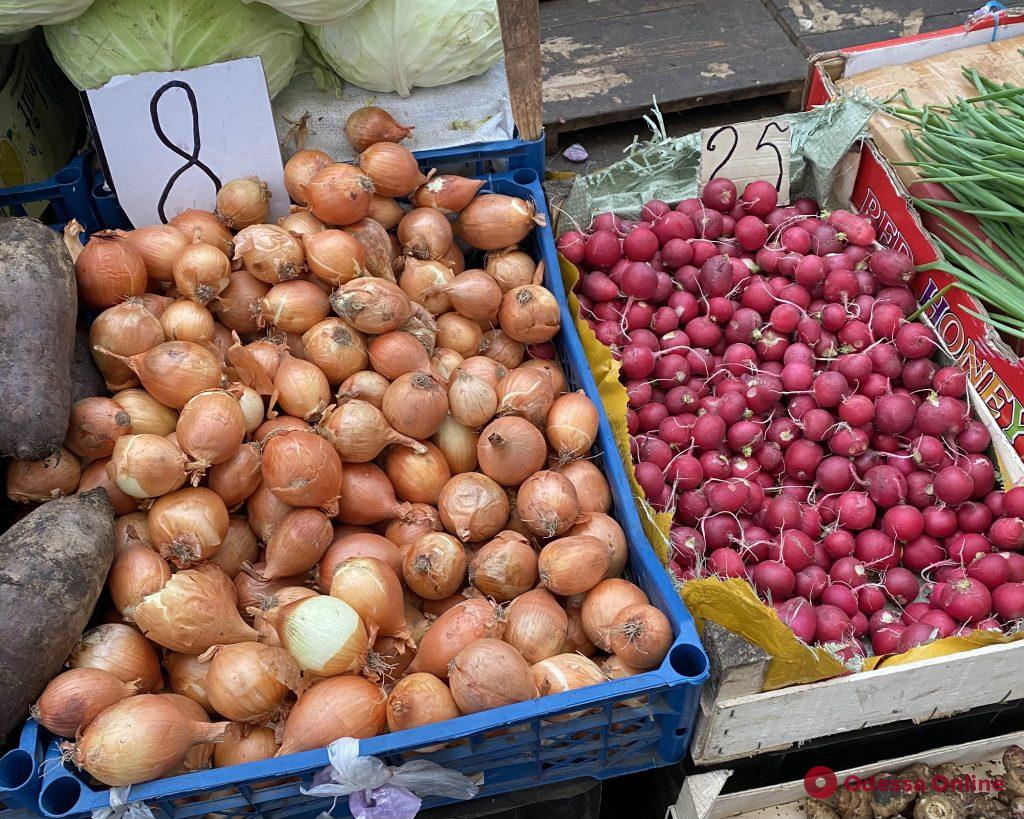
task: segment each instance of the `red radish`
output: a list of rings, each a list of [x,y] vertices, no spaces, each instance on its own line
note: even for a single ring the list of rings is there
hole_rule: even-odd
[[[558,251],[570,262],[575,265],[579,265],[585,258],[586,237],[581,232],[573,230],[567,232],[560,236],[556,244]]]
[[[815,407],[806,412],[800,419],[805,439],[816,442],[825,440],[836,423],[834,416],[826,410]],[[791,401],[791,411],[793,405]]]
[[[978,533],[987,532],[993,521],[993,516],[988,507],[981,503],[970,501],[957,506],[957,513],[959,528],[965,532]]]
[[[603,268],[609,268],[622,257],[619,239],[612,231],[604,229],[597,229],[587,239],[584,254],[584,260],[588,266]]]
[[[847,458],[836,456],[829,456],[820,462],[815,473],[815,481],[822,490],[829,494],[843,492],[852,488],[856,477],[852,463]]]
[[[856,595],[848,586],[840,584],[831,584],[824,589],[821,595],[821,603],[834,606],[842,610],[847,617],[853,617],[859,612],[859,608]]]
[[[992,606],[995,613],[999,618],[1005,621],[1011,621],[1024,618],[1024,583],[1018,582],[1004,583],[992,592]]]
[[[809,480],[814,474],[823,456],[822,447],[810,440],[802,439],[794,442],[786,451],[784,458],[787,472],[799,480]]]
[[[746,578],[746,568],[739,554],[733,550],[726,547],[713,550],[707,557],[707,568],[709,573],[724,577],[739,578]]]
[[[690,197],[679,202],[674,210],[692,216],[701,211],[705,207],[699,197]]]
[[[924,532],[924,520],[920,511],[912,506],[901,504],[887,509],[882,518],[882,531],[891,538],[905,542],[916,538]]]
[[[957,398],[962,398],[966,394],[967,378],[965,373],[957,367],[949,366],[938,370],[933,379],[932,387],[939,395]]]
[[[676,211],[672,211],[663,215],[652,225],[652,229],[662,246],[666,245],[671,239],[691,240],[696,234],[694,223],[687,214]]]
[[[865,585],[857,588],[857,600],[860,611],[866,615],[870,616],[882,610],[886,601],[885,593],[878,586],[869,586]]]
[[[731,180],[723,178],[717,178],[709,181],[702,190],[700,200],[705,206],[724,213],[729,211],[735,206],[737,199],[737,191],[736,186]]]
[[[892,622],[881,626],[871,633],[872,650],[877,655],[893,654],[900,650],[899,645],[906,627],[902,623]]]
[[[794,529],[790,529],[782,532],[777,541],[772,541],[769,547],[769,555],[772,560],[782,562],[794,572],[799,572],[812,564],[814,553],[814,544],[810,537],[802,531]]]
[[[1024,555],[1012,552],[1000,552],[1000,556],[1007,560],[1010,569],[1009,582],[1024,582]]]
[[[885,590],[898,605],[905,605],[914,601],[918,595],[920,586],[916,575],[908,569],[897,566],[887,570],[884,575],[883,583]]]
[[[1019,517],[1003,517],[993,522],[988,535],[993,545],[1002,550],[1017,551],[1024,548],[1024,520]]]
[[[795,584],[795,576],[792,570],[781,562],[770,560],[759,562],[752,570],[750,577],[751,581],[758,592],[764,595],[770,595],[772,599],[781,600],[787,599],[793,591]]]
[[[985,630],[998,632],[1002,632],[1002,628],[999,622],[994,618],[987,618],[974,624],[974,630],[977,631]],[[971,633],[971,628],[966,626],[961,628],[963,628],[965,633]]]
[[[692,249],[687,241],[679,238],[670,238],[663,246],[661,250],[663,264],[668,268],[677,269],[687,264],[691,261],[693,254]]]
[[[916,622],[906,627],[905,628],[899,638],[897,646],[897,651],[901,653],[909,650],[912,648],[932,642],[939,637],[939,633],[938,629],[931,625],[921,622]]]
[[[999,587],[1008,582],[1010,573],[1010,568],[1008,563],[1001,555],[991,553],[981,555],[967,566],[967,573],[969,577],[976,579],[983,583],[989,590],[994,591]]]
[[[855,544],[854,557],[863,563],[865,567],[881,571],[892,568],[898,565],[900,557],[900,548],[892,537],[874,529],[865,529],[857,534]]]
[[[808,644],[813,642],[817,628],[817,619],[815,615],[814,608],[808,600],[801,597],[795,597],[781,603],[776,610],[779,620],[789,627],[799,639]]]
[[[760,218],[767,216],[776,206],[778,199],[778,195],[773,185],[766,181],[753,181],[747,185],[739,199],[740,204],[747,213]]]
[[[932,436],[918,435],[912,442],[910,451],[914,460],[923,467],[931,469],[938,467],[946,455],[945,448],[941,440]],[[973,484],[967,475],[968,481],[973,492]]]
[[[893,339],[902,323],[904,314],[899,305],[888,302],[875,302],[869,318],[869,327],[876,338]]]
[[[973,533],[960,533],[947,540],[947,547],[950,559],[962,565],[966,566],[982,555],[991,552],[991,544],[987,539],[980,535]]]
[[[867,634],[868,628],[868,620],[865,614],[858,610],[851,618],[851,623],[853,630],[854,637],[861,638]],[[856,656],[865,656],[864,651],[859,651]]]
[[[623,292],[628,296],[635,299],[645,300],[649,299],[655,294],[658,283],[657,274],[651,266],[645,262],[632,262],[624,271],[622,275],[621,286]]]
[[[729,545],[737,541],[741,535],[740,523],[735,515],[726,513],[718,513],[706,516],[702,522],[702,529],[708,547],[714,549]]]
[[[929,567],[945,559],[947,554],[936,539],[927,535],[922,535],[904,544],[901,561],[903,566],[916,573],[922,573]]]
[[[735,227],[736,240],[745,251],[755,251],[763,246],[768,237],[768,228],[760,219],[752,215],[746,215],[737,221]]]
[[[992,612],[992,598],[990,592],[981,581],[970,577],[948,583],[941,593],[940,600],[944,611],[952,617],[960,621],[971,622],[986,618]]]
[[[882,464],[868,469],[864,476],[864,481],[869,498],[880,507],[888,509],[899,504],[906,498],[907,490],[907,484],[905,479],[898,469],[890,465]]]
[[[648,227],[641,225],[632,229],[622,242],[623,254],[630,260],[636,262],[645,262],[650,261],[659,248],[659,240],[655,233]]]
[[[867,494],[862,492],[846,492],[839,497],[837,508],[837,519],[841,526],[855,532],[869,528],[874,520],[876,512],[875,506]],[[786,452],[791,452],[796,445]]]
[[[836,455],[853,458],[866,452],[870,441],[869,433],[865,429],[853,427],[843,423],[829,438],[829,448]]]
[[[817,406],[824,408],[837,407],[848,393],[850,388],[846,379],[841,373],[833,371],[826,371],[817,376],[814,380],[812,390]]]
[[[912,360],[906,362],[900,377],[906,389],[912,391],[929,389],[935,374],[938,368],[930,359],[921,358]]]
[[[794,590],[795,596],[806,598],[816,603],[820,598],[821,594],[828,584],[828,575],[823,567],[815,565],[811,565],[796,573]]]
[[[1004,510],[1006,515],[1020,518],[1024,518],[1024,486],[1015,486],[1004,493]]]
[[[648,432],[658,429],[660,425],[668,416],[668,412],[664,405],[658,402],[653,402],[637,410],[638,419],[641,431]]]
[[[950,466],[942,469],[935,475],[932,485],[936,498],[949,505],[956,505],[969,499],[973,495],[974,487],[969,474],[958,467]]]
[[[814,641],[823,643],[830,642],[837,642],[851,635],[853,630],[849,617],[838,607],[828,604],[816,606],[815,611],[817,622]]]
[[[862,395],[851,395],[839,405],[839,413],[840,419],[855,427],[863,427],[872,422],[874,415],[874,401]]]
[[[670,533],[670,543],[674,554],[688,559],[691,565],[696,558],[705,556],[706,546],[704,539],[697,530],[689,527],[673,527]]]
[[[877,397],[874,403],[874,418],[877,429],[885,433],[898,434],[906,431],[914,423],[916,408],[912,399],[907,395],[896,393],[891,393]]]
[[[915,419],[916,426],[925,434],[939,436],[950,434],[955,435],[961,431],[967,418],[966,407],[963,403],[957,399],[946,396],[941,396],[933,393],[917,408]]]
[[[949,636],[955,632],[957,628],[957,624],[955,620],[943,611],[932,609],[921,616],[918,623],[925,624],[937,629],[939,638],[943,638]]]
[[[672,210],[672,208],[664,201],[655,199],[644,204],[641,210],[641,219],[646,222],[651,223]]]
[[[635,344],[631,344],[623,349],[620,361],[620,366],[623,374],[629,379],[643,379],[654,371],[656,360],[652,351],[648,347]]]
[[[721,512],[738,513],[749,498],[750,490],[749,484],[742,480],[734,479],[714,484],[706,490],[710,511],[715,512]]]
[[[822,541],[824,547],[830,558],[837,560],[841,558],[851,556],[853,553],[855,542],[854,536],[845,530],[840,529],[830,532]]]
[[[898,351],[907,359],[920,359],[933,355],[938,347],[931,330],[924,325],[917,323],[909,323],[901,326],[896,335],[894,341]]]
[[[983,502],[992,512],[994,518],[1002,518],[1005,514],[1003,504],[1004,494],[997,492],[991,492],[985,497]]]
[[[782,231],[779,241],[783,248],[791,252],[802,254],[807,254],[811,249],[811,235],[801,227],[789,227]]]
[[[841,583],[854,589],[867,583],[867,573],[863,563],[854,557],[841,557],[835,561],[829,572],[829,576],[834,583]]]
[[[707,240],[714,240],[719,238],[724,233],[724,220],[722,214],[715,210],[705,209],[693,218],[693,222],[697,235],[701,238]]]
[[[931,605],[927,602],[922,601],[909,604],[903,608],[902,617],[904,624],[909,625],[918,622],[922,616],[931,610]],[[932,598],[936,600],[935,585],[933,583],[932,592]]]
[[[974,489],[973,497],[982,498],[992,493],[995,486],[995,469],[989,457],[979,454],[969,454],[958,459],[956,465],[966,470],[971,478]]]
[[[868,270],[882,283],[889,286],[907,285],[913,277],[915,270],[913,263],[907,255],[884,248],[880,248],[871,255],[868,265]]]
[[[704,450],[710,450],[715,448],[723,442],[726,431],[726,422],[718,415],[706,414],[698,417],[693,426],[693,439],[697,446]]]

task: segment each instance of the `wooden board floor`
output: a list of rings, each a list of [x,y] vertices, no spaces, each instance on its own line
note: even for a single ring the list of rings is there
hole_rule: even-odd
[[[544,81],[545,127],[551,133],[635,119],[648,112],[655,96],[662,111],[689,109],[718,103],[788,93],[802,88],[806,72],[805,58],[760,0],[549,0],[540,4]]]
[[[985,4],[979,0],[853,0],[763,0],[807,55],[953,27],[962,25],[971,12]]]

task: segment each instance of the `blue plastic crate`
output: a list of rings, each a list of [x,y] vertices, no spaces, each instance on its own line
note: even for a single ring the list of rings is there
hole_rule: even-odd
[[[94,152],[90,150],[78,156],[47,181],[0,189],[0,209],[6,209],[13,215],[26,215],[25,205],[49,201],[60,227],[73,218],[83,225],[86,235],[101,229],[128,229],[132,226],[94,161]],[[532,169],[539,178],[544,172],[545,142],[543,134],[538,140],[530,141],[516,139],[426,151],[415,153],[422,167],[457,170],[464,175],[480,176],[490,173]]]
[[[360,741],[360,754],[379,756],[394,766],[414,758],[427,758],[469,775],[479,775],[482,797],[580,777],[603,779],[677,762],[687,750],[708,665],[691,618],[643,532],[607,417],[601,408],[596,452],[611,487],[615,516],[628,536],[629,558],[626,573],[669,618],[675,640],[661,667],[639,675],[414,729]],[[328,764],[324,749],[227,768],[207,770],[132,786],[128,800],[146,802],[158,816],[182,818],[215,813],[255,813],[269,817],[314,816],[331,807],[331,800],[301,796],[298,789]],[[567,305],[551,229],[538,227],[524,247],[545,262],[545,283],[561,304],[563,332],[555,339],[569,382],[603,407]],[[41,812],[48,817],[79,817],[108,804],[108,790],[90,784],[86,775],[60,763],[56,741],[46,747],[39,801]],[[484,190],[531,199],[541,214],[548,215],[539,177],[533,169],[487,175]],[[445,743],[445,749],[424,755],[414,749]],[[563,722],[552,717],[581,710],[587,713]],[[344,799],[334,809],[334,816],[350,816]],[[444,804],[448,799],[425,799],[424,808]]]
[[[44,746],[45,734],[34,720],[30,719],[22,728],[18,745],[0,756],[0,818],[13,813],[20,809],[38,812],[38,798],[40,786],[40,774],[39,765]]]

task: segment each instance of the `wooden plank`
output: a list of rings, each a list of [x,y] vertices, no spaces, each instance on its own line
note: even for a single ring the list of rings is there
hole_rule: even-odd
[[[716,702],[691,752],[696,765],[715,765],[826,736],[904,720],[921,722],[982,706],[1024,698],[1024,641],[1011,644],[991,646],[953,655],[902,665],[883,667],[875,671]]]
[[[539,43],[539,10],[536,0],[497,0],[504,47],[506,72],[513,116],[521,138],[531,141],[538,140],[542,131],[542,118],[541,73]]]
[[[884,4],[867,0],[763,0],[807,55],[893,39],[962,25],[968,16],[983,3],[966,0],[888,0]]]
[[[544,72],[544,118],[547,129],[564,130],[637,118],[649,111],[654,97],[663,111],[680,110],[722,102],[784,93],[802,87],[807,68],[804,58],[759,0],[629,0],[550,0],[541,5],[541,47]]]

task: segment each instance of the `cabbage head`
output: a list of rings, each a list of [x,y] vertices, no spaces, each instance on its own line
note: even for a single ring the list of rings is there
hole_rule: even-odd
[[[303,32],[300,24],[263,4],[248,5],[239,0],[96,0],[88,11],[72,21],[44,28],[46,39],[57,63],[80,90],[102,86],[114,75],[193,68],[212,63],[251,56],[261,57],[271,98],[289,83],[302,48]]]
[[[274,8],[293,19],[306,24],[324,26],[336,23],[357,11],[367,4],[368,0],[245,0],[245,2],[261,2]]]
[[[372,0],[369,4],[337,25],[306,28],[329,65],[345,80],[366,89],[381,92],[396,92],[405,98],[413,87],[431,87],[443,85],[483,73],[500,59],[503,52],[496,0]]]
[[[88,9],[93,0],[0,0],[0,37],[5,37],[27,31],[36,26],[62,23],[72,19]]]

